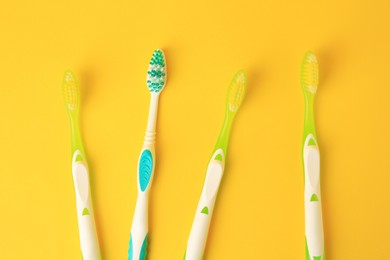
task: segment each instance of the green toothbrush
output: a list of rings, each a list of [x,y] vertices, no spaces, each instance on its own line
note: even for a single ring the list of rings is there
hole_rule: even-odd
[[[231,127],[235,116],[244,98],[246,89],[246,79],[244,71],[238,71],[234,77],[230,85],[227,96],[225,118],[222,129],[210,160],[207,171],[202,193],[198,205],[187,245],[186,252],[184,258],[186,260],[198,260],[202,259],[206,243],[210,223],[217,194],[224,170],[225,166],[227,150]]]
[[[74,74],[69,70],[64,74],[63,85],[63,95],[68,114],[70,119],[71,127],[72,155],[72,170],[76,196],[77,214],[81,248],[83,259],[88,260],[97,260],[101,259],[100,251],[93,212],[89,181],[88,166],[85,155],[79,128],[79,115],[80,91]]]
[[[305,225],[306,247],[306,260],[325,260],[324,240],[324,236],[322,216],[322,203],[320,188],[320,154],[316,134],[314,120],[314,100],[318,85],[318,62],[316,56],[311,52],[307,52],[303,59],[301,73],[301,82],[305,100],[305,116],[304,125],[303,148],[302,154],[303,160],[305,183],[304,197],[305,205]]]

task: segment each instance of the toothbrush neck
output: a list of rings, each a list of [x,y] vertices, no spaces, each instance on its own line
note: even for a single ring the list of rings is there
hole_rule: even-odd
[[[79,124],[78,119],[78,115],[75,115],[70,117],[71,118],[70,123],[71,121],[71,133],[72,149],[72,153],[73,155],[75,151],[80,150],[80,151],[84,156],[84,150],[81,137]]]
[[[316,136],[315,126],[314,113],[314,94],[308,93],[306,93],[305,96],[305,110],[304,129],[304,135],[306,136],[309,134],[313,134],[315,138]]]
[[[219,137],[215,146],[215,150],[220,149],[221,149],[225,152],[224,153],[226,157],[227,152],[229,137],[230,137],[231,127],[234,117],[234,115],[228,112],[226,112],[225,118],[223,124]]]
[[[158,107],[159,95],[156,93],[151,93],[151,98],[150,103],[148,120],[147,127],[147,132],[155,132],[156,130],[156,126]]]

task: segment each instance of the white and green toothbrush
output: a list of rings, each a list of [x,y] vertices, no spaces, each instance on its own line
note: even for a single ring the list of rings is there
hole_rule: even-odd
[[[305,183],[304,193],[305,213],[305,226],[306,248],[306,260],[325,260],[324,237],[322,214],[322,201],[320,189],[320,154],[316,136],[314,117],[314,100],[318,85],[318,62],[316,56],[311,52],[307,52],[304,57],[301,70],[301,82],[305,100],[305,114],[304,125],[303,148],[302,154],[303,158],[304,175]]]
[[[225,166],[227,150],[231,127],[235,116],[240,106],[245,95],[246,87],[246,77],[243,71],[237,72],[232,81],[229,88],[226,103],[226,109],[224,123],[210,160],[208,166],[203,188],[196,212],[187,244],[186,252],[184,258],[186,260],[202,260],[206,242],[210,223],[217,194],[223,174]]]
[[[83,259],[86,260],[100,260],[101,258],[92,205],[89,178],[89,170],[85,155],[79,128],[79,114],[80,92],[76,79],[72,72],[69,70],[64,74],[63,85],[63,96],[70,120],[71,126],[72,158],[72,171],[76,195],[76,200],[78,223],[81,250]]]
[[[162,50],[155,50],[151,59],[147,75],[147,85],[151,94],[148,122],[143,146],[140,154],[137,173],[138,193],[135,210],[132,223],[128,254],[128,260],[142,260],[146,259],[148,240],[148,203],[150,187],[153,179],[155,160],[155,148],[156,124],[158,105],[159,96],[163,89],[166,83],[166,69],[165,58]]]

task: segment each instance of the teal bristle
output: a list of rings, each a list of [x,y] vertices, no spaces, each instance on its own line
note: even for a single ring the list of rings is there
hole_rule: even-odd
[[[166,73],[165,58],[163,52],[160,50],[155,50],[151,59],[147,75],[147,84],[150,91],[153,92],[157,93],[161,91],[165,85],[166,81]]]

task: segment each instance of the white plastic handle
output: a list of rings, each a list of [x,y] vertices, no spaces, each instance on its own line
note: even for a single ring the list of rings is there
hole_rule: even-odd
[[[148,204],[150,188],[153,180],[155,164],[155,145],[157,113],[158,109],[159,93],[152,93],[151,96],[147,128],[144,141],[144,144],[139,157],[137,177],[138,189],[138,194],[131,229],[131,236],[129,244],[128,260],[143,260],[146,258],[148,241]]]
[[[91,195],[89,187],[89,180],[88,169],[82,154],[78,149],[74,154],[72,160],[72,171],[76,195],[76,200],[78,223],[80,239],[80,243],[83,259],[88,260],[100,260],[101,258],[98,239],[97,235],[93,210],[91,199]],[[76,161],[79,156],[83,159],[80,161]]]
[[[185,260],[198,260],[202,259],[207,239],[209,227],[214,207],[216,196],[219,188],[223,173],[224,167],[224,155],[222,150],[218,149],[214,154],[211,159],[209,163],[203,188],[202,192],[197,208],[188,241],[186,251]],[[221,155],[222,160],[214,160],[219,155]]]
[[[148,240],[148,209],[149,193],[154,174],[155,155],[154,140],[155,133],[146,132],[145,142],[139,158],[137,177],[138,183],[138,193],[135,210],[132,223],[131,231],[130,248],[128,258],[130,260],[135,259],[133,260],[145,259],[147,251]]]
[[[309,134],[305,140],[303,153],[305,178],[305,190],[304,194],[305,202],[305,232],[310,259],[318,259],[322,260],[324,255],[324,236],[322,214],[322,209],[320,185],[320,155],[316,140],[313,135]],[[308,145],[311,140],[316,144],[314,145]]]
[[[132,252],[128,259],[133,260],[145,259],[146,253],[147,248],[146,248],[148,241],[147,242],[148,226],[148,192],[144,193],[139,193],[137,198],[136,207],[134,214],[133,219],[131,230],[131,242],[130,249]]]

